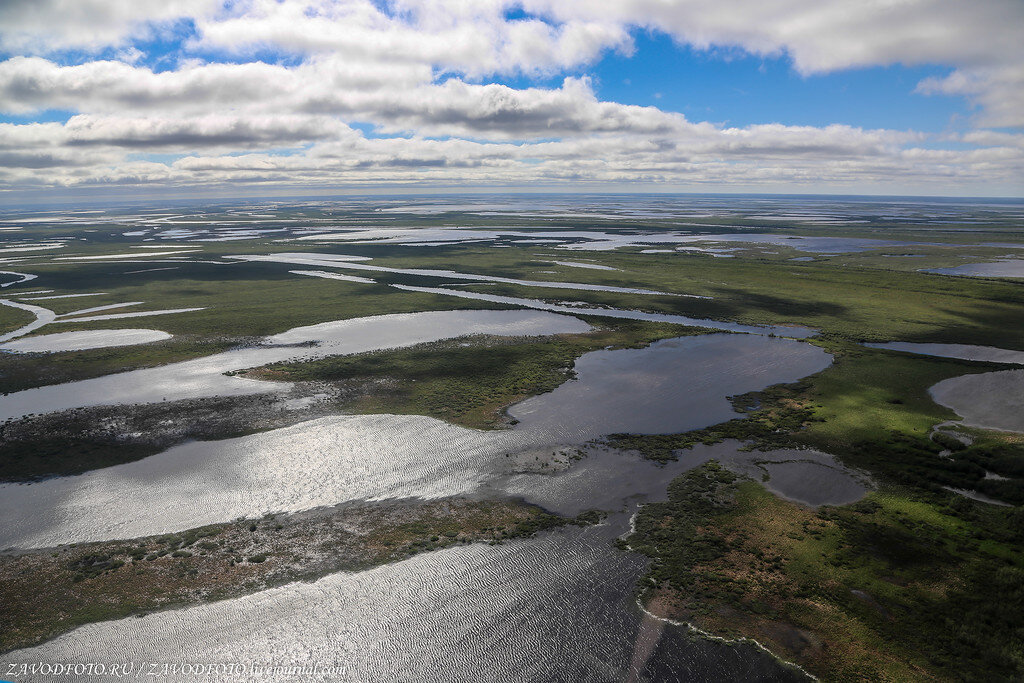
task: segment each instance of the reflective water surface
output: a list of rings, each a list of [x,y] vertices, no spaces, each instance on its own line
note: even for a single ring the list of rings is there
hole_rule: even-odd
[[[296,583],[233,600],[82,627],[40,647],[0,656],[1,661],[150,661],[221,663],[236,662],[246,666],[244,674],[213,677],[225,681],[321,681],[558,682],[619,681],[628,678],[642,615],[633,598],[635,583],[645,569],[641,557],[612,549],[612,540],[627,529],[626,514],[619,514],[603,526],[548,533],[534,539],[495,546],[472,545],[420,555],[401,562],[358,573],[337,573],[311,583]],[[684,628],[671,626],[655,636],[651,655],[635,662],[641,681],[792,681],[806,679],[753,647],[691,638]],[[302,676],[270,670],[253,675],[253,665],[306,666],[320,665],[320,673]],[[179,675],[169,680],[197,680]]]
[[[34,352],[44,352],[49,353],[141,344],[170,339],[171,335],[163,331],[148,329],[116,329],[114,330],[90,330],[49,334],[14,340],[0,345],[0,350],[23,353]]]
[[[785,496],[811,504],[847,502],[864,494],[864,482],[823,455],[808,451],[742,453],[735,442],[695,447],[664,468],[630,454],[580,442],[614,431],[670,433],[736,417],[725,397],[796,379],[829,366],[831,356],[806,343],[760,335],[715,334],[665,340],[644,349],[595,351],[577,360],[577,379],[510,409],[519,422],[512,430],[481,432],[418,416],[335,416],[237,439],[187,443],[138,462],[39,483],[0,486],[0,546],[36,547],[92,539],[125,538],[275,511],[300,510],[352,500],[447,496],[518,497],[568,515],[594,507],[613,512],[602,526],[561,530],[498,546],[472,545],[429,553],[368,571],[336,574],[215,603],[85,626],[36,648],[6,654],[0,661],[146,661],[237,663],[245,668],[209,680],[299,680],[288,668],[254,671],[253,665],[321,667],[300,680],[345,681],[802,681],[805,676],[748,644],[731,644],[694,637],[686,628],[651,620],[636,605],[635,588],[646,566],[643,558],[614,548],[639,503],[662,498],[672,477],[713,457],[759,480]],[[224,367],[250,367],[278,355],[331,353],[436,334],[429,325],[383,327],[377,318],[373,341],[348,334],[364,322],[350,321],[301,328],[267,339],[268,347],[224,354],[195,376],[201,387],[238,380],[220,375]],[[577,331],[583,322],[549,313],[476,311],[467,314],[491,314],[476,329]],[[577,448],[584,458],[567,464],[547,455]],[[321,347],[283,347],[318,339]],[[117,388],[137,397],[132,383]]]
[[[830,364],[830,356],[817,347],[777,338],[734,334],[709,334],[660,341],[642,349],[606,350],[585,354],[574,366],[580,378],[565,383],[550,393],[526,399],[509,410],[509,414],[520,421],[520,427],[557,435],[563,440],[580,441],[611,433],[668,433],[681,432],[729,420],[736,415],[726,397],[760,389],[782,381],[793,380],[821,370]]]
[[[187,443],[136,462],[36,483],[0,485],[0,546],[39,547],[61,543],[131,537],[185,529],[241,516],[252,517],[268,512],[294,511],[351,500],[411,497],[431,498],[469,493],[513,467],[506,454],[578,442],[615,431],[669,433],[709,425],[736,417],[725,397],[798,378],[827,367],[832,358],[817,347],[795,341],[750,335],[704,335],[662,341],[647,348],[592,352],[581,357],[576,364],[578,378],[545,395],[526,400],[509,411],[522,422],[513,430],[484,432],[466,429],[426,417],[381,415],[327,417],[286,428],[222,441]],[[273,337],[278,342],[324,334],[320,325]]]
[[[934,385],[929,391],[935,401],[951,409],[963,418],[963,423],[972,426],[1002,430],[1024,432],[1024,370],[1007,370],[1003,371],[966,375],[948,379]]]
[[[1024,278],[1024,259],[1007,259],[988,263],[972,263],[946,268],[925,269],[925,272],[930,272],[943,274],[982,277],[1011,278]]]
[[[588,331],[590,326],[574,318],[542,312],[522,310],[496,311],[477,310],[473,311],[441,311],[377,316],[339,321],[298,328],[267,338],[264,346],[234,350],[189,361],[12,393],[0,398],[0,419],[92,406],[143,403],[204,397],[279,392],[289,385],[227,376],[223,373],[291,359],[309,359],[335,354],[348,354],[410,345],[470,334],[517,335],[545,335]]]
[[[930,343],[888,342],[886,343],[865,343],[866,347],[890,350],[957,359],[1018,364],[1024,365],[1024,351],[1017,351],[977,345]]]

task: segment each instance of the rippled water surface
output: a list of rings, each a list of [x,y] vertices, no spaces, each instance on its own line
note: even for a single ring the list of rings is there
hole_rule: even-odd
[[[352,500],[409,497],[437,497],[473,493],[487,480],[506,473],[510,463],[505,454],[584,440],[612,432],[668,433],[709,425],[736,417],[725,397],[805,376],[829,366],[830,356],[817,347],[790,340],[748,335],[706,335],[666,340],[642,349],[591,352],[577,360],[578,377],[548,394],[526,400],[509,411],[521,421],[515,430],[484,432],[466,429],[426,417],[381,415],[328,417],[273,431],[222,441],[188,443],[139,461],[39,483],[0,485],[0,546],[36,547],[76,541],[124,538],[185,529],[237,517],[298,510]],[[293,332],[296,338],[319,333],[307,329]]]
[[[725,397],[797,379],[827,367],[831,360],[819,347],[762,335],[712,334],[665,340],[644,349],[598,351],[582,356],[576,364],[578,378],[510,410],[520,421],[513,430],[481,432],[418,416],[335,416],[237,439],[187,443],[138,462],[33,484],[0,486],[0,546],[39,547],[65,542],[138,536],[275,511],[299,510],[353,500],[444,496],[519,497],[567,515],[594,507],[613,511],[602,526],[561,530],[498,546],[472,545],[434,552],[363,572],[334,574],[311,583],[297,583],[230,600],[85,626],[34,649],[8,653],[0,661],[117,661],[130,658],[152,661],[229,662],[322,667],[305,681],[790,681],[804,677],[754,647],[694,638],[687,629],[646,617],[635,603],[635,588],[646,567],[643,557],[617,550],[612,541],[628,531],[628,519],[639,503],[662,498],[671,478],[713,457],[738,471],[769,475],[768,485],[782,495],[813,504],[858,498],[864,492],[857,479],[821,454],[810,452],[744,453],[733,442],[697,447],[663,469],[634,455],[592,445],[581,446],[586,456],[555,474],[537,468],[543,456],[610,432],[675,432],[736,417]],[[296,329],[266,340],[271,347],[224,354],[196,377],[203,383],[228,368],[258,365],[270,354],[318,354],[439,337],[432,326],[377,326],[374,339],[348,337],[358,320]],[[474,311],[486,321],[465,330],[518,334],[587,329],[580,321],[551,313]],[[291,674],[247,671],[215,680],[296,680]],[[280,347],[312,339],[323,341],[322,347]],[[437,326],[452,336],[450,320]]]
[[[332,574],[314,583],[297,583],[232,600],[83,627],[40,647],[3,656],[5,661],[116,661],[227,662],[334,667],[331,671],[302,679],[324,681],[553,682],[621,681],[629,678],[631,663],[640,670],[638,680],[735,681],[792,681],[803,677],[754,648],[690,638],[685,629],[671,626],[654,634],[651,656],[633,657],[643,617],[632,595],[645,563],[638,556],[614,550],[611,541],[626,529],[625,515],[617,515],[603,526],[550,533],[530,540],[495,546],[472,545],[426,554],[364,572]],[[253,676],[250,669],[243,675],[217,677],[227,681],[292,681],[299,677],[272,673]]]
[[[710,334],[659,341],[643,349],[608,350],[589,353],[579,359],[575,366],[579,379],[565,383],[552,392],[525,400],[509,410],[509,414],[520,421],[522,428],[554,434],[565,440],[584,440],[610,433],[675,433],[722,422],[736,416],[726,397],[760,389],[772,384],[794,380],[821,370],[831,364],[830,356],[819,348],[787,340],[749,335]]]

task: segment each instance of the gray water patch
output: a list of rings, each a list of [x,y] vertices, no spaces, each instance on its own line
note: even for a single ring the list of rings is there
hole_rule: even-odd
[[[609,271],[617,271],[619,269],[604,265],[588,263],[563,261],[553,261],[558,265],[570,267]]]
[[[204,310],[204,307],[190,307],[192,308],[169,309],[112,314],[93,315],[70,318],[65,318],[62,316],[58,316],[54,323],[72,323],[96,321],[166,315],[185,313]]]
[[[460,280],[513,284],[522,286],[620,293],[673,296],[691,296],[638,288],[610,286],[584,283],[548,281],[534,281],[485,275],[461,273],[449,270],[392,268],[355,262],[343,255],[337,261],[332,254],[300,253],[282,253],[262,256],[227,256],[227,258],[249,261],[256,261],[353,269],[357,270]]]
[[[1024,278],[1024,260],[1018,259],[1009,259],[990,263],[972,263],[946,268],[925,269],[921,272],[926,272],[953,275],[1005,278]]]
[[[549,303],[541,300],[480,293],[436,287],[421,287],[395,284],[391,287],[403,290],[437,294],[519,306],[540,310],[621,319],[627,319],[669,323],[755,335],[768,335],[801,339],[817,335],[817,330],[804,327],[786,326],[767,326],[749,325],[669,314],[650,313],[632,310],[595,307],[582,302],[571,305]]]
[[[819,237],[764,233],[737,233],[699,234],[679,231],[667,232],[612,232],[604,230],[544,230],[440,228],[400,228],[396,229],[368,229],[300,237],[299,240],[327,239],[349,241],[368,241],[393,244],[454,243],[471,241],[523,238],[515,241],[530,243],[561,243],[556,248],[575,251],[609,251],[622,248],[701,243],[741,243],[787,246],[800,251],[822,253],[845,253],[865,251],[878,248],[915,246],[922,243],[891,240],[823,236]],[[716,227],[703,224],[692,224],[696,227]],[[743,228],[748,226],[716,226]]]
[[[351,500],[408,497],[432,498],[477,493],[490,483],[500,487],[518,467],[513,454],[576,442],[614,431],[674,431],[705,426],[736,417],[725,397],[801,377],[828,366],[831,357],[819,348],[789,340],[733,335],[712,335],[667,340],[643,349],[592,352],[580,358],[570,395],[557,391],[521,403],[509,412],[524,419],[515,430],[479,432],[425,417],[377,415],[322,418],[291,427],[233,439],[184,444],[139,461],[69,477],[28,484],[0,484],[0,546],[37,547],[66,542],[132,537],[187,529],[240,516],[253,517],[269,512],[297,511]],[[554,484],[566,500],[586,501],[605,484],[588,485],[596,475],[585,465]],[[598,502],[618,501],[648,490],[626,478],[627,488],[608,487]],[[279,336],[278,341],[322,336],[322,325]],[[668,482],[655,473],[648,472],[657,488]],[[667,379],[651,383],[650,368]],[[549,485],[535,479],[538,491]],[[616,470],[610,466],[599,478]]]
[[[162,331],[147,329],[115,329],[113,330],[92,330],[60,333],[31,337],[8,342],[0,345],[0,350],[23,353],[36,352],[51,353],[143,344],[170,339],[172,335]]]
[[[5,275],[14,275],[19,277],[17,281],[8,282],[0,284],[0,288],[4,288],[20,284],[37,278],[38,276],[34,274],[29,274],[11,271],[4,271],[0,270],[0,274]]]
[[[823,237],[803,236],[765,233],[725,234],[641,234],[602,233],[597,232],[589,234],[588,241],[567,244],[562,248],[574,250],[610,250],[626,247],[633,247],[657,244],[727,243],[763,244],[777,246],[787,246],[799,251],[819,253],[848,253],[866,251],[883,247],[910,246],[918,243],[893,240],[882,240],[865,238]]]
[[[2,305],[27,311],[36,316],[35,320],[13,331],[0,336],[0,342],[6,342],[29,333],[55,320],[57,316],[54,312],[48,309],[34,305],[17,302],[6,299],[0,299],[0,305]]]
[[[742,442],[727,440],[713,445],[698,444],[691,449],[679,451],[678,460],[661,465],[630,452],[592,446],[585,448],[586,457],[572,464],[568,470],[548,475],[537,473],[514,474],[494,482],[492,488],[498,492],[518,497],[560,514],[575,515],[589,509],[617,510],[667,498],[667,486],[674,478],[711,460],[716,460],[732,471],[760,483],[773,493],[788,500],[815,507],[822,505],[844,505],[861,499],[872,487],[869,478],[844,466],[832,455],[811,450],[780,449],[766,452],[744,450]]]
[[[516,428],[544,432],[560,440],[581,442],[605,434],[623,432],[657,434],[681,432],[729,420],[737,415],[725,397],[762,389],[772,384],[791,382],[830,366],[831,356],[818,347],[785,339],[751,335],[710,334],[659,341],[643,349],[605,350],[588,353],[578,359],[575,366],[577,379],[565,383],[549,393],[527,399],[509,409],[509,414],[521,422]]]
[[[20,295],[16,297],[23,301],[34,301],[43,300],[64,299],[97,296],[108,294],[105,292],[95,292],[93,293],[84,293],[59,295],[39,296],[34,296],[30,297]]]
[[[975,361],[1018,364],[1024,365],[1024,351],[1016,351],[987,346],[975,345],[932,343],[889,342],[885,343],[865,343],[864,346],[871,348],[900,351],[924,355]]]
[[[239,598],[83,626],[40,646],[0,655],[0,663],[149,661],[221,663],[236,662],[284,666],[321,666],[320,672],[303,677],[303,681],[404,683],[408,681],[521,683],[556,681],[578,683],[621,681],[628,677],[642,617],[635,603],[634,589],[646,566],[642,557],[613,549],[612,541],[626,530],[626,515],[617,515],[604,525],[543,534],[537,538],[494,546],[472,545],[421,554],[409,559],[357,573],[335,573],[312,583],[298,582]],[[639,680],[734,681],[794,681],[807,679],[752,647],[691,638],[684,627],[667,626]],[[219,681],[294,681],[294,673],[246,670],[214,676]],[[168,677],[170,681],[196,680],[188,676]]]
[[[67,318],[73,316],[77,316],[124,308],[139,305],[145,303],[144,301],[131,301],[85,308],[58,315],[58,318]]]
[[[757,465],[767,473],[768,479],[763,482],[766,488],[774,494],[792,501],[815,507],[822,505],[843,505],[859,501],[869,489],[864,480],[839,465],[832,457],[822,453],[792,451],[784,453],[774,452],[764,454],[756,460]],[[783,462],[782,458],[792,458]]]
[[[709,445],[697,444],[693,448],[677,452],[681,466],[692,469],[714,459],[730,470],[761,484],[775,495],[791,501],[814,507],[822,505],[843,505],[858,501],[874,486],[867,475],[845,467],[832,455],[814,450],[780,449],[767,451],[745,450],[741,441],[727,440]]]
[[[367,284],[375,284],[375,280],[367,278],[324,271],[292,270],[288,273],[314,277]]]
[[[575,318],[538,311],[439,311],[366,317],[298,328],[268,338],[265,346],[235,350],[189,361],[12,393],[0,398],[0,420],[88,406],[145,403],[193,398],[277,392],[287,389],[291,385],[226,376],[222,373],[293,359],[297,360],[399,347],[470,334],[490,334],[506,336],[586,332],[590,326]],[[315,346],[286,346],[308,342],[320,342]]]
[[[173,256],[191,254],[203,251],[200,249],[188,249],[183,250],[152,252],[138,253],[140,252],[128,253],[119,253],[100,255],[58,257],[53,260],[59,261],[90,261],[94,260],[103,261],[111,259],[122,259],[145,258],[157,256]]]
[[[673,478],[693,468],[695,464],[684,459],[663,466],[634,454],[605,447],[586,446],[584,450],[585,457],[573,463],[567,470],[552,474],[534,473],[514,473],[493,482],[489,488],[500,494],[521,498],[558,514],[573,516],[590,509],[616,511],[628,506],[665,499],[668,485]]]
[[[929,393],[936,402],[951,409],[963,418],[963,424],[976,427],[1017,432],[1024,432],[1024,369],[1019,369],[960,376],[941,381],[930,388]]]
[[[972,500],[988,504],[1004,507],[1013,507],[1013,505],[990,497],[973,490],[965,489],[960,489],[947,486],[943,486],[945,490],[952,492]]]

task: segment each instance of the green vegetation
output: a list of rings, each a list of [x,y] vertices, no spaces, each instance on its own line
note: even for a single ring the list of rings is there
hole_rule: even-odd
[[[733,399],[747,417],[682,435],[613,435],[608,442],[662,461],[677,457],[676,450],[729,438],[747,439],[752,448],[811,447],[838,455],[846,463],[870,472],[881,488],[859,503],[815,511],[777,499],[755,482],[742,482],[716,465],[701,468],[671,482],[669,501],[644,507],[629,546],[653,557],[648,598],[653,607],[690,620],[716,633],[752,636],[828,680],[1012,680],[1024,675],[1024,624],[1019,617],[1024,598],[1024,509],[978,503],[949,492],[947,488],[973,490],[1020,506],[1024,501],[1024,436],[972,430],[973,444],[932,432],[934,426],[956,416],[930,400],[926,388],[947,377],[994,369],[999,366],[864,349],[832,340],[823,342],[836,357],[835,365],[797,384],[781,386]]]
[[[0,305],[0,334],[11,332],[33,321],[35,317],[32,313],[16,308],[4,305]],[[4,298],[5,293],[1,293],[0,298]]]
[[[756,483],[742,482],[713,462],[676,479],[670,486],[668,502],[646,505],[636,520],[636,531],[625,543],[654,559],[647,581],[648,599],[654,609],[724,635],[754,637],[784,657],[795,660],[825,680],[968,680],[972,681],[1017,680],[1024,671],[1024,625],[1019,618],[1024,599],[1024,519],[1020,511],[976,504],[953,495],[923,499],[898,491],[871,494],[858,504],[814,511],[776,498]]]
[[[996,364],[969,362],[870,349],[836,342],[824,344],[835,357],[834,365],[793,385],[780,385],[732,399],[735,407],[747,416],[684,434],[654,435],[613,434],[605,440],[614,447],[639,451],[644,457],[661,462],[678,459],[678,451],[702,443],[715,443],[728,438],[750,441],[750,448],[813,448],[840,456],[845,463],[868,471],[891,482],[938,493],[945,487],[972,490],[1015,504],[1024,504],[1024,444],[996,434],[981,435],[970,447],[956,441],[956,450],[942,457],[950,439],[932,435],[932,426],[957,417],[953,412],[932,402],[926,389],[945,378],[1004,368]],[[1003,476],[1019,478],[1003,480],[986,478],[986,470]]]
[[[360,570],[427,551],[474,542],[498,543],[570,524],[585,525],[599,522],[601,515],[592,511],[573,518],[555,516],[535,506],[515,503],[444,499],[426,503],[417,501],[365,504],[217,524],[177,533],[129,540],[80,544],[0,556],[0,603],[5,606],[4,628],[0,630],[0,652],[36,644],[82,624],[243,595],[298,580],[312,580],[332,572]]]
[[[771,224],[751,213],[700,219],[703,227],[671,220],[559,218],[558,227],[741,233],[744,226],[789,234],[907,239],[916,244],[853,253],[809,254],[785,245],[735,244],[729,260],[698,253],[640,254],[641,248],[575,253],[510,242],[504,250],[478,244],[420,247],[375,243],[334,245],[261,240],[201,245],[203,260],[230,254],[302,250],[370,256],[377,265],[641,288],[706,297],[656,296],[461,282],[463,290],[761,324],[805,325],[823,331],[815,342],[836,356],[835,365],[800,382],[733,398],[744,418],[679,435],[611,435],[607,442],[664,463],[695,444],[740,438],[751,448],[815,447],[871,474],[880,488],[858,504],[814,510],[786,502],[712,464],[672,481],[668,501],[643,507],[627,544],[653,559],[645,597],[651,609],[726,635],[749,635],[828,680],[1018,680],[1024,678],[1024,436],[936,426],[957,416],[931,401],[926,389],[945,378],[1003,367],[862,348],[862,341],[974,343],[1024,350],[1024,283],[916,273],[917,269],[999,257],[1003,247],[965,246],[973,242],[1020,242],[1019,225],[978,208],[972,229],[884,219],[883,207],[855,227]],[[82,623],[249,592],[291,580],[367,566],[462,542],[499,542],[567,522],[536,509],[499,503],[446,502],[421,506],[330,513],[323,520],[353,515],[371,530],[362,536],[304,516],[244,521],[138,541],[91,544],[0,558],[0,600],[15,617],[0,635],[0,650],[31,643]],[[289,264],[177,262],[162,270],[134,274],[138,266],[90,261],[52,262],[41,256],[22,268],[40,277],[23,287],[66,293],[107,292],[102,296],[48,302],[57,313],[127,301],[145,301],[131,311],[204,306],[204,311],[169,316],[50,325],[37,332],[152,326],[176,334],[173,340],[136,347],[55,354],[0,355],[0,390],[6,392],[207,355],[298,326],[373,314],[502,306],[465,299],[399,291],[388,284],[451,285],[445,278],[373,273],[374,285],[293,276]],[[404,349],[257,368],[249,376],[333,386],[332,410],[425,414],[479,429],[502,425],[502,408],[569,380],[574,359],[597,348],[639,346],[693,329],[595,318],[602,327],[593,333],[542,338],[471,337]],[[136,459],[168,445],[158,438],[118,441],[119,433],[157,434],[157,423],[189,423],[176,438],[217,438],[284,424],[253,416],[260,404],[230,401],[150,408],[102,434],[100,412],[61,415],[63,430],[42,418],[6,424],[1,434],[0,478],[16,479],[74,472]],[[509,226],[510,217],[449,214],[395,217],[389,226]],[[65,254],[113,253],[127,249],[121,225],[109,224]],[[31,320],[25,312],[1,307],[0,332]],[[989,506],[950,492],[949,488],[982,494],[1019,507]],[[66,234],[68,227],[32,226],[24,235],[33,239]],[[295,208],[281,218],[331,219],[321,208]],[[581,269],[557,265],[556,260],[588,260],[617,270]],[[210,410],[238,416],[200,430]],[[546,219],[521,218],[523,229],[552,227]],[[375,219],[354,209],[348,220]]]
[[[795,262],[754,255],[725,259],[697,253],[642,254],[637,251],[585,252],[586,260],[619,269],[614,272],[554,266],[548,250],[496,249],[466,246],[390,252],[374,263],[396,267],[441,268],[536,280],[569,280],[713,297],[702,299],[550,289],[501,284],[469,285],[464,290],[556,301],[570,299],[599,305],[754,324],[788,324],[809,326],[854,341],[905,341],[961,343],[984,343],[1003,348],[1024,349],[1024,331],[1018,323],[1024,300],[1024,286],[1019,282],[967,278],[858,266],[854,260]],[[879,257],[878,262],[898,261]],[[572,255],[558,254],[567,261]]]
[[[247,376],[265,379],[346,383],[360,386],[358,397],[345,403],[345,409],[369,414],[386,413],[427,415],[473,428],[491,428],[500,423],[502,409],[529,396],[551,391],[573,376],[572,363],[583,353],[604,348],[639,348],[659,339],[703,333],[703,330],[676,325],[633,321],[608,321],[602,319],[589,321],[601,328],[588,333],[538,338],[470,337],[421,345],[406,349],[381,351],[349,356],[336,356],[305,362],[275,364],[249,372]]]

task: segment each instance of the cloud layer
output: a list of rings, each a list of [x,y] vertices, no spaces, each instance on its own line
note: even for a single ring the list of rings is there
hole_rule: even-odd
[[[330,187],[388,183],[511,186],[595,184],[651,190],[667,187],[832,189],[905,188],[956,194],[1023,191],[1024,163],[1020,134],[1005,130],[1024,126],[1024,4],[1016,0],[985,0],[970,4],[951,0],[764,0],[756,4],[734,0],[522,0],[392,0],[240,0],[226,4],[209,0],[18,0],[0,5],[0,45],[10,56],[0,63],[0,112],[27,120],[52,109],[72,113],[65,123],[0,123],[0,188],[105,184],[278,183]],[[956,135],[827,126],[757,125],[740,128],[690,120],[676,112],[600,100],[589,78],[578,74],[610,52],[631,55],[636,30],[659,31],[695,48],[729,48],[753,54],[789,56],[796,71],[807,74],[894,64],[946,66],[948,75],[924,80],[915,89],[921,95],[966,97],[976,108],[974,132]],[[563,76],[559,87],[520,85]]]

